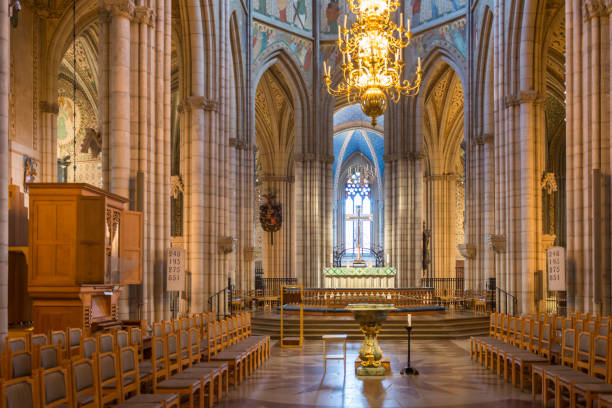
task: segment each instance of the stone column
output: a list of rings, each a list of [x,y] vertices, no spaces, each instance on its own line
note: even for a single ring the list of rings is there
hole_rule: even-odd
[[[293,230],[293,210],[295,205],[293,201],[294,191],[294,181],[292,177],[282,176],[262,176],[264,194],[273,191],[276,193],[276,200],[282,207],[282,215],[283,221],[281,229],[273,234],[269,232],[264,232],[264,273],[266,278],[277,278],[294,277],[293,264],[293,248],[295,244]]]
[[[8,8],[6,2],[0,9],[0,351],[4,346],[4,340],[8,333],[8,210],[9,161],[9,118],[8,114],[9,106],[8,100],[10,81],[10,25],[8,14]]]
[[[110,191],[124,197],[130,198],[131,115],[130,80],[131,52],[130,54],[131,20],[134,10],[134,3],[130,0],[101,0],[100,6],[106,13],[106,20],[108,38],[101,43],[109,47],[104,51],[109,59],[105,61],[109,65],[106,69],[108,74],[108,89],[100,93],[108,98],[102,101],[108,115],[108,128],[102,131],[106,133],[109,146],[108,161],[108,176],[109,180],[108,187]],[[129,293],[128,288],[123,288],[118,302],[120,319],[129,319]],[[106,84],[102,82],[100,87],[104,88]]]
[[[56,133],[57,123],[57,117],[59,110],[57,102],[40,101],[40,108],[41,158],[40,162],[41,166],[40,173],[42,182],[57,182],[57,137]]]
[[[427,205],[427,223],[431,228],[431,256],[433,276],[437,278],[455,278],[455,217],[456,187],[457,178],[455,174],[441,174],[426,177]]]

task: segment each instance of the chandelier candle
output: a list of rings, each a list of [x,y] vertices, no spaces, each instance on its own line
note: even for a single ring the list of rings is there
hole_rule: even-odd
[[[398,0],[347,0],[351,11],[356,17],[356,22],[347,30],[347,16],[345,15],[344,28],[339,30],[337,43],[342,56],[341,70],[343,74],[343,78],[336,88],[332,88],[331,66],[328,67],[325,61],[323,67],[325,83],[330,94],[336,96],[346,96],[349,104],[359,102],[364,113],[372,119],[372,125],[376,126],[378,116],[384,115],[390,97],[395,102],[399,101],[400,95],[414,96],[419,92],[422,75],[420,58],[417,59],[416,77],[414,81],[402,80],[402,71],[405,64],[401,50],[410,44],[410,20],[407,20],[406,29],[403,24],[403,13],[401,13],[399,26],[390,20],[392,13],[397,10],[400,4]]]

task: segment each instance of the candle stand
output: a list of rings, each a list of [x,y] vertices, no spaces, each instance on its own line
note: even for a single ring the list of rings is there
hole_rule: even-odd
[[[403,375],[418,375],[419,373],[415,368],[411,367],[411,332],[412,328],[411,325],[405,327],[407,331],[408,335],[408,345],[407,362],[407,366],[402,369],[400,373]]]

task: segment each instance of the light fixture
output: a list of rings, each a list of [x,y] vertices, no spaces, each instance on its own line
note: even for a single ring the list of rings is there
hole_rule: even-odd
[[[337,43],[342,54],[342,64],[340,68],[343,73],[344,82],[339,84],[337,90],[331,87],[331,68],[324,62],[324,78],[329,94],[336,96],[346,95],[350,105],[359,100],[363,112],[372,119],[372,125],[376,127],[377,117],[385,113],[389,96],[395,102],[399,101],[400,95],[415,96],[419,91],[422,75],[420,59],[418,59],[416,77],[413,82],[401,79],[404,63],[401,50],[409,45],[411,36],[410,29],[410,20],[407,20],[407,27],[403,27],[403,14],[400,15],[400,26],[391,21],[391,15],[401,4],[396,0],[347,0],[351,11],[357,18],[350,29],[346,28],[347,18],[345,14],[343,30],[339,30]]]

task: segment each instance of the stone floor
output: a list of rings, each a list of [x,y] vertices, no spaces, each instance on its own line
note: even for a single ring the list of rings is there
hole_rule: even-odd
[[[220,407],[279,408],[310,407],[464,407],[537,407],[538,403],[532,402],[530,394],[520,391],[469,359],[469,340],[442,340],[438,341],[413,341],[412,366],[419,370],[420,375],[406,377],[399,374],[406,361],[407,342],[381,343],[385,356],[391,360],[392,373],[382,378],[360,379],[355,376],[353,366],[360,344],[356,342],[347,343],[347,371],[344,377],[341,361],[328,361],[327,374],[323,378],[322,355],[322,341],[306,341],[302,349],[281,349],[275,341],[271,358],[242,384],[221,402]]]

